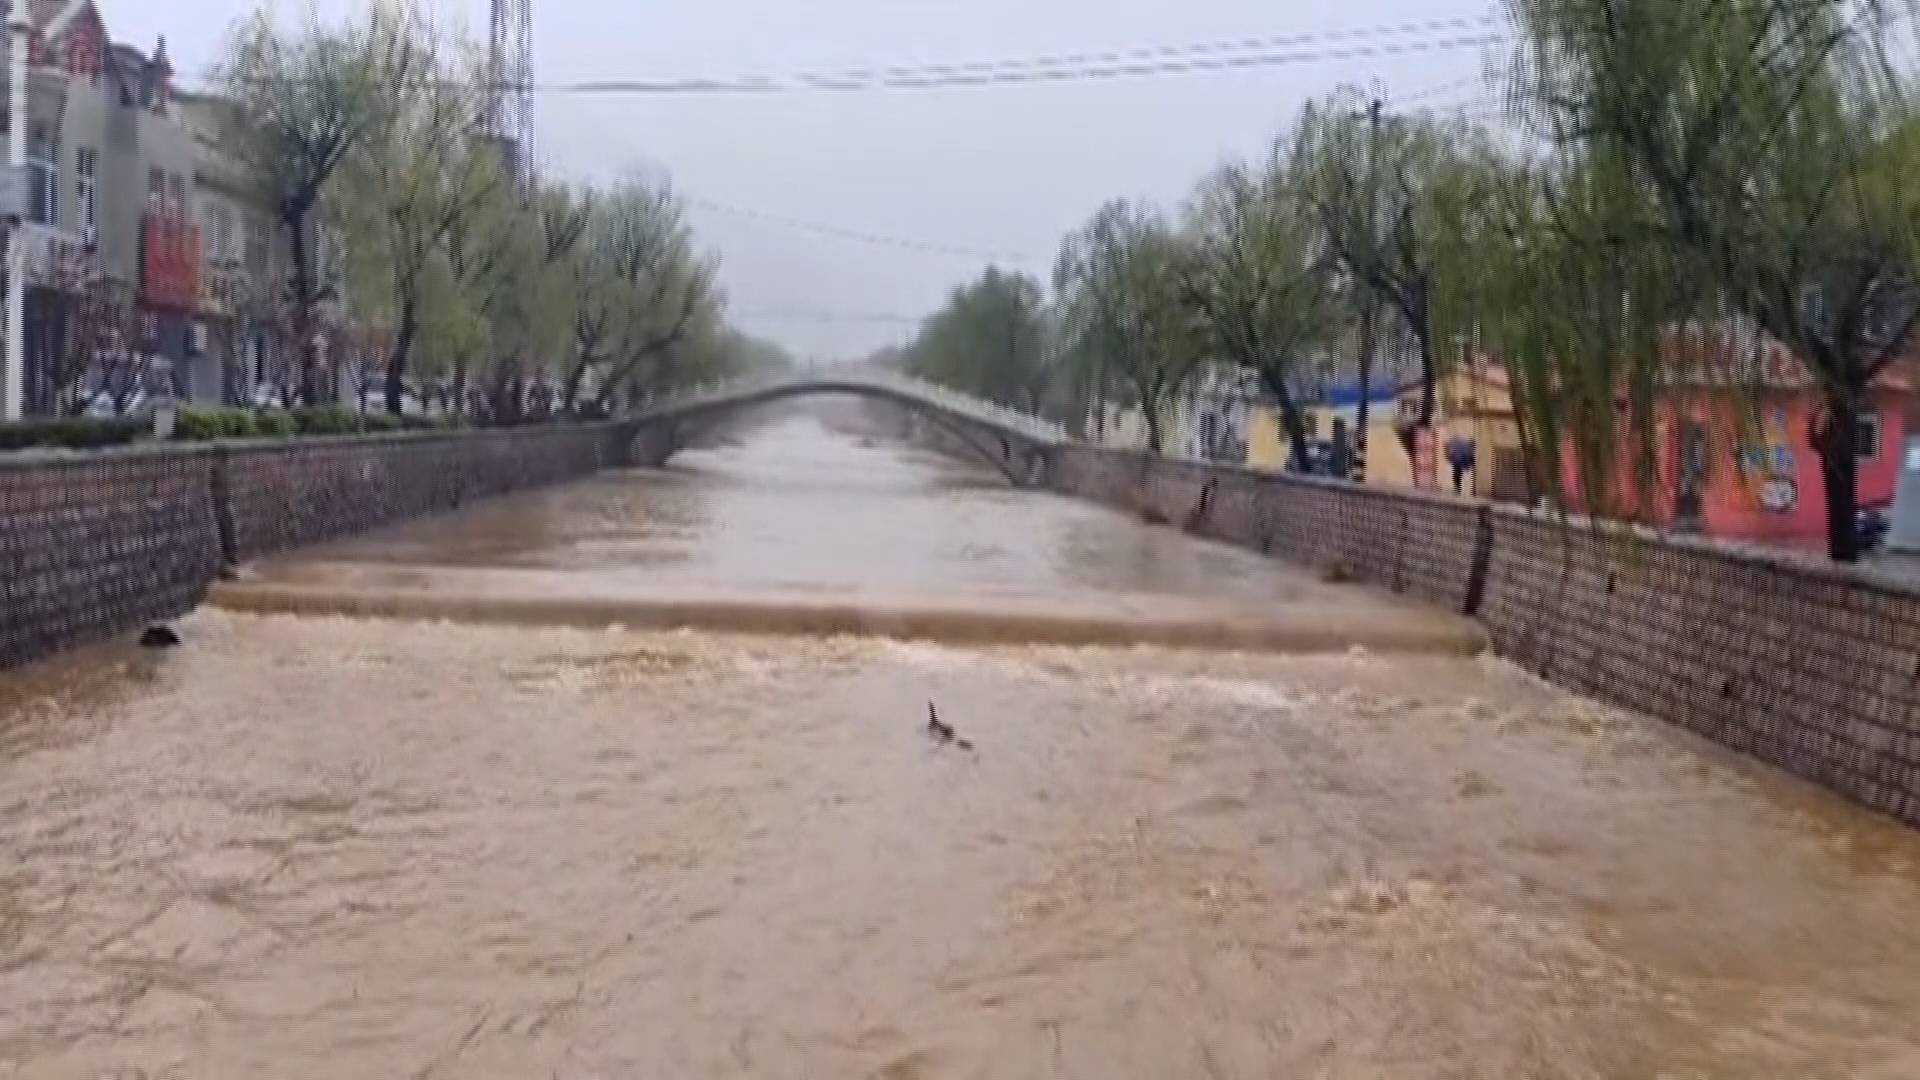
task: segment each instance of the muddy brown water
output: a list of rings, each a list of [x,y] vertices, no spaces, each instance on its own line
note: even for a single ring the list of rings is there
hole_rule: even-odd
[[[1434,1077],[1920,1077],[1920,842],[1914,833],[1664,726],[1560,694],[1495,661],[1367,654],[1262,658],[1142,649],[954,648],[900,642],[369,622],[205,612],[184,621],[185,648],[160,656],[107,647],[0,679],[0,1077],[105,1077]],[[979,750],[934,747],[921,731],[929,698]],[[1047,538],[1046,510],[1008,501],[994,530]],[[713,458],[739,469],[792,431]],[[873,556],[894,569],[942,561],[924,549]],[[897,451],[874,449],[884,467],[946,475]]]
[[[478,504],[460,513],[406,524],[302,551],[299,557],[261,566],[262,574],[280,580],[327,581],[329,564],[358,564],[362,580],[384,567],[401,582],[417,566],[575,571],[610,587],[720,587],[818,591],[1150,593],[1285,602],[1322,600],[1342,592],[1282,563],[1228,545],[1195,542],[1168,528],[1149,528],[1124,514],[1080,500],[1012,490],[997,474],[924,452],[825,433],[815,422],[801,417],[757,429],[740,444],[680,454],[671,469],[614,471],[586,481]]]

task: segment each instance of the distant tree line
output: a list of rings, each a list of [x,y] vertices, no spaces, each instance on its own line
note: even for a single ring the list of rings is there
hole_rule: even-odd
[[[280,333],[281,383],[289,403],[331,401],[343,376],[378,385],[379,406],[398,414],[412,395],[439,409],[481,422],[508,423],[545,415],[603,416],[651,393],[752,368],[787,364],[785,353],[728,327],[714,260],[700,250],[681,200],[665,178],[633,178],[605,188],[530,175],[490,133],[485,56],[473,43],[441,33],[413,3],[376,4],[350,22],[287,30],[262,11],[237,26],[216,79],[225,146],[275,220],[287,253],[283,277],[255,288],[248,302]],[[321,238],[338,239],[344,284],[323,273]]]

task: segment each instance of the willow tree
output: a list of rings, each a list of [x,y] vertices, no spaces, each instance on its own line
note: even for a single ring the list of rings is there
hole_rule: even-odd
[[[262,11],[238,25],[217,75],[222,94],[232,105],[221,113],[228,122],[223,145],[250,174],[288,238],[291,257],[284,298],[299,359],[301,395],[311,403],[327,395],[323,367],[317,348],[323,302],[340,299],[320,277],[316,264],[316,227],[337,174],[398,97],[393,89],[413,82],[418,72],[413,36],[396,30],[378,7],[365,24],[283,31]]]
[[[1607,518],[1657,520],[1656,510],[1645,494],[1658,489],[1657,407],[1676,343],[1662,328],[1685,316],[1693,290],[1651,221],[1647,202],[1612,170],[1580,157],[1549,154],[1526,160],[1486,159],[1469,187],[1436,293],[1436,327],[1499,359],[1506,369],[1529,487],[1560,509],[1576,507]]]
[[[447,394],[458,416],[474,415],[472,386],[497,350],[495,331],[511,299],[519,295],[529,206],[508,186],[494,185],[472,213],[454,220],[423,279],[426,296],[422,333],[444,359]],[[536,206],[548,197],[543,189],[536,191]]]
[[[1643,224],[1674,259],[1683,312],[1652,303],[1630,308],[1631,317],[1655,324],[1640,336],[1738,342],[1752,326],[1757,349],[1778,342],[1802,364],[1824,407],[1808,439],[1821,462],[1830,555],[1841,562],[1859,558],[1856,429],[1875,381],[1907,347],[1920,311],[1913,288],[1920,248],[1920,192],[1907,178],[1912,126],[1903,75],[1884,47],[1898,12],[1891,0],[1509,0],[1523,39],[1514,72],[1517,103],[1561,152],[1591,172],[1595,183],[1618,193],[1611,209],[1626,216],[1611,232],[1625,244],[1638,243]],[[1641,356],[1643,366],[1666,365],[1671,351],[1656,347]]]
[[[425,322],[442,321],[426,310],[431,303],[458,302],[448,287],[444,250],[451,236],[509,181],[494,142],[479,135],[488,97],[480,80],[483,65],[473,50],[457,39],[444,39],[412,7],[398,6],[376,10],[370,31],[373,84],[388,99],[373,111],[375,119],[342,168],[341,212],[347,223],[357,312],[383,325],[389,342],[383,364],[385,409],[399,414],[413,356]],[[382,43],[382,37],[404,39],[412,44]]]
[[[1427,114],[1399,115],[1385,112],[1353,91],[1343,91],[1302,110],[1293,151],[1303,178],[1300,191],[1318,220],[1324,245],[1367,309],[1388,312],[1413,349],[1420,392],[1413,420],[1417,429],[1431,428],[1437,411],[1437,385],[1444,362],[1435,311],[1438,267],[1453,241],[1460,191],[1463,148],[1472,134]],[[1414,450],[1413,431],[1404,431],[1402,441],[1410,455]]]
[[[491,235],[486,239],[495,268],[488,278],[484,309],[488,324],[489,368],[484,381],[494,422],[511,424],[524,418],[531,403],[540,415],[554,404],[543,402],[551,386],[564,377],[578,297],[567,265],[586,241],[589,226],[578,196],[563,185],[546,185],[524,194],[511,188],[501,193],[489,218]]]
[[[1310,461],[1305,417],[1294,395],[1302,376],[1335,329],[1332,267],[1316,221],[1282,143],[1277,142],[1262,165],[1229,164],[1203,182],[1188,209],[1188,226],[1193,246],[1192,257],[1183,262],[1182,296],[1198,313],[1214,354],[1254,372],[1277,402],[1296,470]]]
[[[1120,200],[1105,204],[1084,227],[1066,237],[1053,274],[1069,361],[1095,373],[1094,382],[1104,391],[1119,390],[1125,403],[1140,411],[1152,454],[1164,452],[1164,415],[1209,354],[1206,332],[1182,293],[1191,251],[1159,211]]]
[[[1004,405],[1034,413],[1043,411],[1054,385],[1046,307],[1040,283],[1028,275],[989,267],[977,280],[952,290],[945,305],[924,323],[908,351],[907,364],[913,374]]]
[[[665,181],[630,180],[595,198],[586,214],[584,231],[573,266],[572,356],[566,380],[568,402],[576,402],[589,382],[593,385],[592,410],[601,414],[613,410],[620,389],[660,390],[678,381],[686,358],[677,350],[691,335],[713,329],[718,320],[719,299],[714,264],[698,251],[680,199]]]

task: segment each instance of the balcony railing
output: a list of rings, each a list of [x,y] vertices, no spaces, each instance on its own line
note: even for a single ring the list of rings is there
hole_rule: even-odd
[[[29,220],[21,222],[14,234],[15,242],[20,244],[24,280],[34,286],[62,289],[72,288],[91,277],[98,265],[97,256],[84,237],[73,231]]]

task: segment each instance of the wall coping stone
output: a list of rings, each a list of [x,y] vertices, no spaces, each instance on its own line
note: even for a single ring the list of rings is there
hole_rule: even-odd
[[[210,443],[180,443],[155,441],[80,450],[61,448],[37,448],[0,453],[0,471],[21,471],[51,467],[78,466],[119,462],[146,458],[165,459],[187,459],[212,456],[214,446]]]
[[[1303,475],[1248,466],[1169,457],[1138,450],[1103,447],[1085,443],[1069,443],[1065,449],[1113,455],[1146,466],[1172,467],[1188,473],[1223,474],[1259,483],[1284,486],[1291,485],[1341,493],[1398,499],[1436,507],[1470,511],[1494,505],[1487,500],[1408,488],[1392,488],[1329,477]]]
[[[188,458],[211,455],[218,450],[260,451],[317,448],[346,448],[395,444],[524,438],[556,433],[612,433],[626,422],[615,420],[518,426],[509,428],[475,428],[209,440],[192,441],[144,440],[124,445],[83,449],[49,447],[0,452],[0,470],[29,469],[50,466],[113,462],[141,458]]]
[[[1669,547],[1722,562],[1817,579],[1840,586],[1864,588],[1901,599],[1920,601],[1920,581],[1895,576],[1870,564],[1836,564],[1819,553],[1795,551],[1751,542],[1663,530],[1642,524],[1618,522],[1511,504],[1487,502],[1487,511],[1497,519],[1564,528],[1571,535],[1579,533]]]

